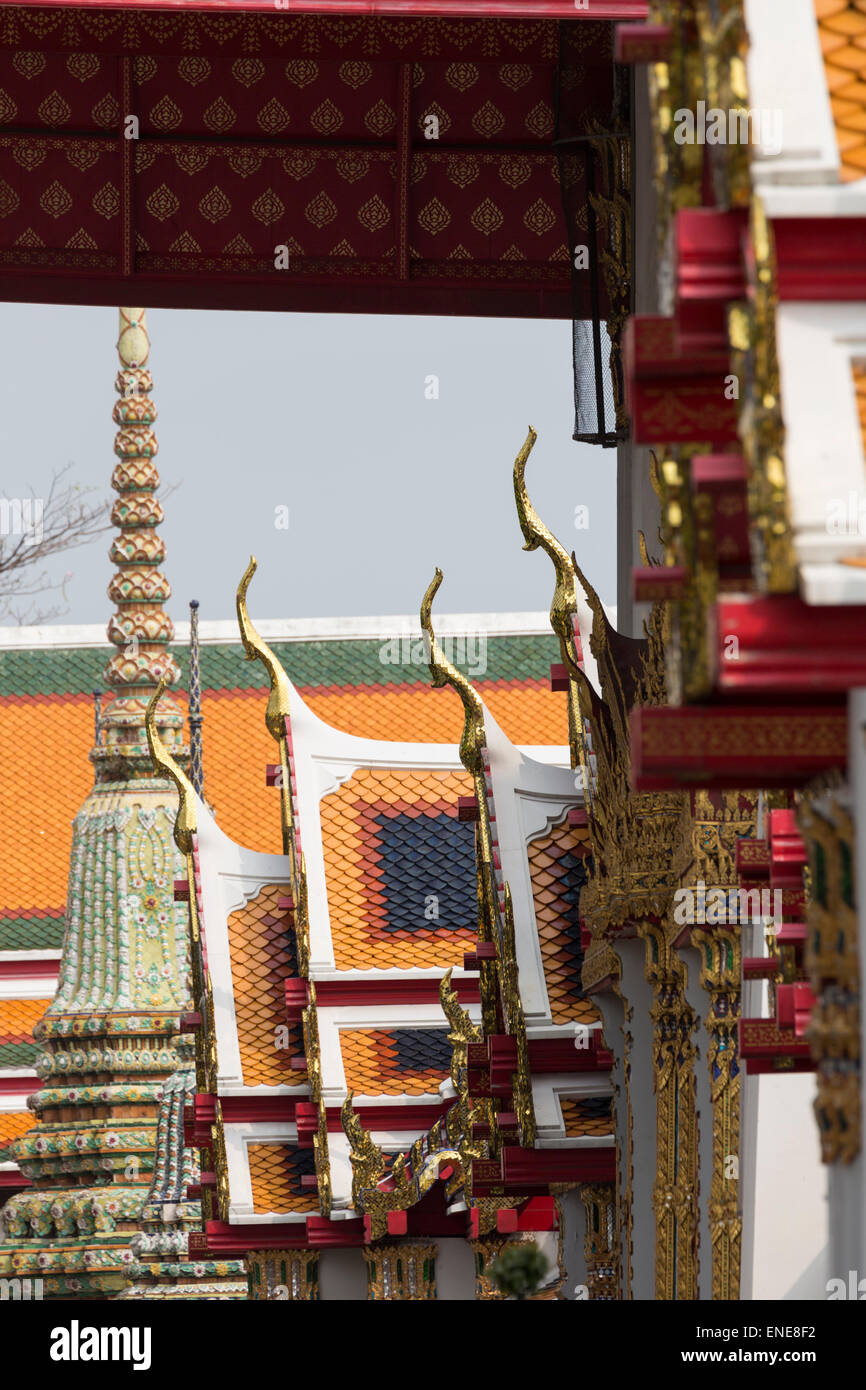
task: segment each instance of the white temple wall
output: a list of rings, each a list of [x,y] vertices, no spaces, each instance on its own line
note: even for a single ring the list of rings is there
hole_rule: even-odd
[[[436,1242],[438,1249],[436,1268],[437,1297],[439,1301],[475,1301],[475,1277],[473,1252],[469,1241],[462,1238],[454,1238],[438,1238]]]
[[[322,1250],[318,1260],[320,1300],[325,1301],[366,1301],[367,1293],[366,1265],[361,1248]]]

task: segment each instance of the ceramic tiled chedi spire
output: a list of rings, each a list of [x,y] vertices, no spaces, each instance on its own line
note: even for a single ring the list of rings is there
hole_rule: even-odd
[[[39,1122],[15,1142],[12,1153],[31,1185],[4,1208],[5,1239],[0,1248],[0,1276],[41,1277],[44,1298],[111,1298],[123,1290],[136,1272],[130,1243],[140,1226],[154,1171],[158,1115],[164,1083],[178,1068],[179,1015],[188,1004],[187,907],[173,899],[173,881],[181,865],[172,835],[177,798],[173,784],[154,778],[144,730],[145,708],[162,675],[173,685],[181,674],[168,648],[174,629],[164,607],[172,591],[160,568],[165,552],[158,530],[164,514],[155,494],[159,485],[145,310],[120,309],[117,388],[113,520],[120,529],[109,552],[116,569],[107,592],[116,605],[107,633],[116,650],[103,675],[114,696],[105,708],[94,750],[95,785],[75,818],[67,894],[65,936],[57,993],[35,1030],[40,1086],[30,1102]],[[161,702],[158,724],[162,738],[177,760],[186,762],[180,707],[169,694]]]

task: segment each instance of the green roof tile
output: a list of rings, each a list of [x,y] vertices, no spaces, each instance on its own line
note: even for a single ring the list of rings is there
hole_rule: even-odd
[[[403,656],[421,657],[420,643],[401,646],[398,664],[381,657],[388,644],[378,639],[346,639],[273,643],[273,648],[294,684],[302,689],[354,686],[430,685],[429,669],[423,660],[402,660]],[[0,696],[85,694],[104,687],[102,671],[113,649],[106,647],[0,652]],[[558,659],[558,642],[553,634],[488,637],[484,663],[463,660],[458,645],[455,664],[481,686],[492,681],[547,680],[550,664]],[[201,650],[202,689],[261,689],[267,684],[260,664],[246,661],[240,643],[204,645]],[[172,648],[182,670],[182,686],[186,686],[189,654],[185,645]]]
[[[35,1043],[17,1043],[13,1044],[0,1044],[0,1068],[17,1068],[30,1067],[34,1065],[39,1051]]]
[[[0,917],[0,951],[38,950],[57,949],[62,948],[65,922],[63,916],[55,917],[33,915],[16,917]]]

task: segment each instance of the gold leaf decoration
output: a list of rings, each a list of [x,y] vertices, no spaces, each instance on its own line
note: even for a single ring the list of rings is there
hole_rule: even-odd
[[[176,214],[180,206],[179,198],[163,183],[147,197],[145,205],[149,213],[160,222],[165,221]]]
[[[199,202],[198,207],[202,215],[207,221],[214,223],[225,218],[231,211],[232,206],[228,197],[216,184]]]
[[[501,228],[504,222],[504,217],[502,212],[496,204],[486,197],[473,213],[470,220],[473,227],[482,234],[488,236]]]
[[[364,203],[358,212],[358,221],[369,231],[376,231],[387,225],[391,218],[391,211],[379,195],[375,195]]]
[[[236,234],[232,239],[223,249],[223,254],[239,256],[252,254],[253,249],[249,242],[240,234]]]
[[[270,187],[254,201],[251,209],[255,218],[264,225],[268,226],[279,220],[284,215],[285,209],[283,202]]]
[[[92,236],[83,229],[81,227],[65,242],[65,249],[92,250],[98,250],[97,243]]]
[[[24,141],[20,143],[16,142],[13,147],[13,157],[20,166],[30,171],[40,166],[46,157],[47,150],[43,143],[32,143]]]
[[[66,147],[66,158],[68,163],[80,171],[84,171],[91,168],[97,164],[101,155],[101,151],[94,143],[81,141]]]
[[[298,149],[283,158],[282,165],[285,172],[298,181],[307,176],[316,169],[317,161],[316,156],[304,149]]]
[[[515,92],[532,80],[533,69],[530,65],[520,64],[504,64],[499,69],[499,78],[511,91]]]
[[[116,127],[120,119],[120,109],[118,101],[111,93],[107,93],[92,107],[91,116],[97,126],[104,129]]]
[[[479,73],[478,67],[474,64],[462,62],[450,64],[446,69],[445,74],[446,82],[456,90],[462,93],[470,89],[478,81]]]
[[[51,184],[44,190],[39,200],[40,206],[45,213],[56,220],[65,215],[70,211],[73,205],[73,198],[67,189],[57,180],[53,180]]]
[[[68,123],[71,117],[71,107],[55,88],[38,106],[37,113],[41,121],[47,125],[56,126]]]
[[[178,169],[189,175],[194,175],[206,167],[210,159],[210,155],[207,150],[194,146],[182,146],[175,150],[175,161]]]
[[[189,232],[185,231],[172,242],[169,248],[171,252],[190,254],[201,254],[201,248],[199,244]]]
[[[541,101],[534,106],[525,119],[525,124],[530,133],[541,139],[552,138],[555,124],[554,114],[551,104],[546,101]]]
[[[97,213],[108,220],[118,216],[120,209],[120,193],[116,186],[110,181],[106,181],[93,197],[92,206]]]
[[[506,155],[499,163],[499,176],[508,187],[515,189],[519,187],[530,179],[532,174],[532,162],[528,157],[521,155]]]
[[[286,65],[285,74],[290,83],[302,89],[315,81],[318,76],[318,64],[308,60],[293,60]]]
[[[491,139],[502,130],[505,124],[505,118],[501,111],[488,99],[475,114],[472,120],[473,129],[485,139]]]
[[[428,116],[435,115],[439,124],[439,136],[445,135],[452,125],[451,117],[445,109],[439,102],[434,100],[424,105],[423,109],[419,114],[417,125],[418,130],[423,137],[425,133],[425,123]]]
[[[527,229],[533,232],[539,237],[550,231],[555,227],[557,220],[556,215],[548,203],[543,199],[539,197],[524,214],[523,222]]]
[[[380,99],[369,109],[364,118],[364,124],[371,133],[378,138],[383,138],[391,133],[396,125],[396,113],[384,100]]]
[[[74,53],[67,56],[66,67],[71,76],[83,83],[99,73],[101,66],[100,59],[93,53]]]
[[[310,121],[314,129],[321,135],[331,135],[337,132],[343,125],[343,119],[342,114],[330,98],[326,98],[311,114]]]
[[[446,171],[448,179],[460,189],[466,188],[479,177],[479,163],[477,158],[472,155],[458,153],[447,157]]]
[[[304,213],[307,220],[320,229],[330,223],[336,218],[338,210],[335,203],[323,190],[322,191],[306,205]]]
[[[418,215],[418,221],[420,226],[431,235],[437,235],[449,227],[451,220],[451,216],[448,210],[438,198],[434,197],[423,207]]]
[[[261,109],[258,113],[257,118],[258,125],[267,134],[274,135],[288,128],[290,121],[289,111],[273,96]]]
[[[221,95],[212,103],[208,107],[202,115],[206,126],[215,133],[225,133],[233,127],[237,120],[237,113]]]
[[[181,109],[165,94],[150,110],[150,120],[159,130],[174,130],[181,124],[183,117]]]
[[[211,72],[211,65],[208,60],[197,55],[180,59],[177,68],[178,74],[184,81],[193,86],[199,85],[209,77]]]
[[[236,59],[231,68],[232,76],[242,85],[248,88],[261,81],[265,74],[265,64],[260,60],[249,57]]]
[[[17,105],[5,90],[0,89],[0,124],[8,124],[13,121],[17,113]]]
[[[4,218],[9,216],[17,210],[20,204],[19,196],[7,181],[0,179],[0,218]]]
[[[336,169],[338,174],[350,184],[358,181],[363,178],[369,173],[370,165],[369,158],[363,153],[356,151],[347,151],[339,155],[336,161]]]
[[[42,73],[46,65],[46,57],[44,53],[27,51],[18,51],[13,54],[12,65],[17,74],[27,80],[31,80]]]
[[[132,64],[133,80],[136,85],[141,85],[152,79],[159,67],[154,57],[148,55],[134,58]]]
[[[261,166],[263,157],[261,152],[251,147],[245,147],[238,149],[232,149],[227,156],[227,163],[232,172],[244,179],[256,173]]]
[[[357,60],[342,63],[337,71],[341,80],[353,90],[357,90],[368,82],[373,75],[373,68],[371,64]]]

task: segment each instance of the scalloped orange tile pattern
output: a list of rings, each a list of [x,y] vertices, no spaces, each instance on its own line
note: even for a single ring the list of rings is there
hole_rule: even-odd
[[[841,163],[840,177],[845,183],[866,177],[866,0],[814,0],[826,77]]]
[[[529,843],[528,853],[537,927],[544,971],[553,1022],[557,1024],[577,1022],[588,1024],[600,1020],[598,1008],[588,999],[575,998],[573,966],[570,954],[570,943],[563,919],[573,910],[563,891],[563,872],[559,862],[563,854],[573,852],[587,841],[588,831],[575,829],[564,822],[545,836]]]
[[[581,1114],[580,1103],[579,1099],[559,1098],[567,1137],[604,1137],[613,1134],[612,1120],[608,1117],[602,1118],[589,1118]]]
[[[12,1141],[25,1133],[37,1123],[37,1117],[32,1111],[24,1112],[0,1112],[0,1150],[6,1148]]]
[[[388,1030],[371,1030],[341,1029],[339,1033],[347,1088],[367,1097],[436,1095],[441,1082],[446,1079],[447,1072],[432,1069],[413,1071],[406,1069],[396,1073],[393,1068],[396,1050]]]
[[[277,903],[289,891],[285,885],[265,885],[256,897],[228,916],[228,930],[238,1035],[244,1085],[303,1085],[307,1074],[289,1069],[290,1058],[303,1052],[299,1029],[289,1029],[289,1047],[276,1047],[286,1038],[276,1030],[286,1026],[284,981],[292,972],[290,955],[285,943],[286,931]],[[290,1045],[295,1034],[295,1046]]]
[[[337,970],[398,969],[461,966],[464,952],[476,938],[476,929],[415,931],[409,939],[395,935],[383,941],[375,930],[385,908],[374,905],[367,883],[366,843],[358,819],[357,804],[384,805],[409,813],[436,816],[448,811],[456,816],[458,797],[472,794],[472,780],[467,772],[416,769],[376,769],[359,769],[338,790],[324,797],[320,804],[325,870],[332,940]]]
[[[855,393],[863,446],[864,460],[866,460],[866,362],[855,362],[852,367]]]
[[[318,1210],[318,1192],[314,1189],[299,1194],[293,1190],[291,1169],[287,1158],[291,1151],[281,1144],[252,1143],[247,1148],[254,1209],[255,1214],[303,1212],[314,1212]]]
[[[45,1013],[50,1003],[48,997],[38,999],[10,999],[0,1000],[0,1041],[7,1043],[31,1043],[34,1026]]]

